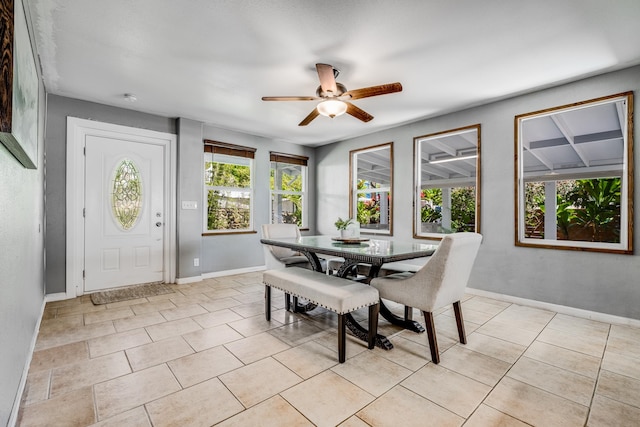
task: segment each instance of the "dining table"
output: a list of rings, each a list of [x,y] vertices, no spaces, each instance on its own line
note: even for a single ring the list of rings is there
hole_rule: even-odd
[[[368,283],[372,278],[377,277],[384,264],[431,256],[437,248],[437,243],[425,243],[396,238],[380,239],[365,237],[357,237],[343,238],[327,235],[314,235],[288,238],[261,238],[261,244],[287,248],[306,256],[313,270],[326,273],[327,258],[335,263],[339,259],[339,266],[334,274],[340,277],[362,280]],[[391,323],[416,332],[423,333],[425,328],[411,318],[412,308],[405,307],[404,317],[397,316],[381,300],[380,305],[380,314]],[[345,320],[347,328],[360,340],[367,341],[368,331],[354,319],[352,315],[348,313]],[[393,345],[385,336],[378,334],[376,338],[376,346],[386,350],[392,349]],[[305,312],[313,309],[317,306],[311,303],[300,305],[295,304],[294,311]],[[356,275],[352,273],[359,269],[366,270],[366,275]]]

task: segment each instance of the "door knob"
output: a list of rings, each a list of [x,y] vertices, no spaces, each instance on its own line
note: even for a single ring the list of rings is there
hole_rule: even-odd
[[[161,222],[157,222],[155,223],[156,227],[161,227],[162,223]]]

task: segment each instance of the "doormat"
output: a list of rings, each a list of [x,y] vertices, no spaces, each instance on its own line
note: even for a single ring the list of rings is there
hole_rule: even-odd
[[[123,288],[106,291],[97,292],[91,294],[91,300],[94,305],[98,305],[118,302],[141,298],[171,293],[175,293],[168,285],[161,283],[151,284],[144,284],[131,286]]]

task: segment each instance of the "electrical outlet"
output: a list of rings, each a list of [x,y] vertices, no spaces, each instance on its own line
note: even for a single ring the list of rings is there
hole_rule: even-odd
[[[182,201],[181,206],[183,210],[193,210],[197,209],[197,202],[195,201]]]
[[[199,258],[194,258],[194,259],[193,263],[195,267],[199,266]]]

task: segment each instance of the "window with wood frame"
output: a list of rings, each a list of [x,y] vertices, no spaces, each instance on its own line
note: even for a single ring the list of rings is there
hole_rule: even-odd
[[[204,151],[204,219],[203,230],[205,234],[247,232],[253,232],[253,191],[254,159],[255,149],[215,141],[205,140]]]
[[[307,228],[307,167],[308,157],[271,152],[270,155],[270,221],[272,224],[279,223],[296,224],[300,228]]]

